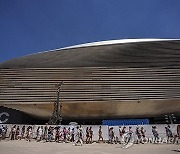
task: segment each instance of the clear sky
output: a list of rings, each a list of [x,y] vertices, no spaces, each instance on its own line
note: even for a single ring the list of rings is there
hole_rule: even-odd
[[[84,43],[105,40],[135,38],[180,38],[180,0],[0,0],[0,62],[2,62],[17,57],[42,51]]]

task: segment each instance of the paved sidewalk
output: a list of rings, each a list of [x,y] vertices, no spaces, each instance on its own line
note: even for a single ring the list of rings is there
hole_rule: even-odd
[[[90,145],[77,146],[73,146],[72,143],[53,143],[55,142],[49,143],[44,143],[42,142],[38,143],[34,141],[30,142],[29,142],[23,140],[19,141],[1,141],[0,144],[0,154],[180,154],[177,150],[180,146],[180,145],[166,144],[158,144],[160,145],[152,144],[136,145],[136,144],[131,147],[127,149],[124,149],[120,147],[123,145],[117,144],[112,144],[114,145],[100,143],[100,144],[95,143]]]

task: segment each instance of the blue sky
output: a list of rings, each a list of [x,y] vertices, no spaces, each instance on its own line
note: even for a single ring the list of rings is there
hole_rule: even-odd
[[[180,0],[0,0],[0,62],[2,62],[17,57],[42,51],[84,43],[105,40],[116,39],[139,38],[180,38]]]

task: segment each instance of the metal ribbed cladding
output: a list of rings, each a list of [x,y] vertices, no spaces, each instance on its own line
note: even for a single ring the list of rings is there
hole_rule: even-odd
[[[31,68],[9,69],[0,69],[0,104],[22,104],[27,103],[31,104],[40,103],[48,103],[53,102],[56,98],[56,90],[55,85],[61,81],[65,81],[61,91],[61,98],[65,103],[72,102],[82,102],[105,101],[113,100],[116,101],[122,101],[148,99],[180,99],[180,70],[178,67],[170,68],[122,68],[97,67],[83,67],[79,68]]]
[[[97,45],[85,47],[80,47],[63,49],[51,50],[52,51],[38,53],[16,58],[2,63],[0,63],[0,68],[38,68],[36,67],[43,68],[63,68],[86,67],[110,67],[133,68],[138,68],[164,67],[173,67],[180,66],[180,40],[174,40],[154,41],[156,40],[148,42],[140,42],[118,43],[118,44],[111,42],[113,44],[99,43],[102,45]]]

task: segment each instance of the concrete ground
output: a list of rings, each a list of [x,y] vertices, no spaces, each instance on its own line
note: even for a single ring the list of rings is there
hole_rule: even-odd
[[[77,146],[73,146],[73,144],[71,143],[53,143],[55,142],[50,143],[46,143],[40,142],[38,143],[34,141],[29,142],[22,140],[20,141],[1,141],[0,144],[0,154],[51,154],[180,154],[178,150],[180,147],[180,145],[166,144],[158,144],[160,145],[154,144],[150,144],[138,145],[136,144],[131,147],[127,149],[122,148],[120,144],[114,144],[112,145],[104,143],[94,143],[90,145]]]

